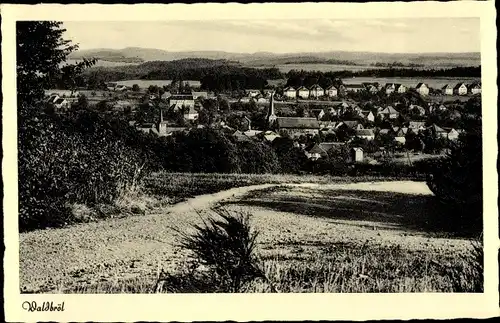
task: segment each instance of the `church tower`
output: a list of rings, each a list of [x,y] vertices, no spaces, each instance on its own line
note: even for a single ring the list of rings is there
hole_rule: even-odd
[[[271,93],[270,102],[270,106],[267,118],[269,128],[272,128],[277,118],[276,114],[275,116],[274,103],[274,92]]]
[[[168,123],[164,121],[163,116],[163,110],[164,109],[160,108],[160,122],[158,124],[158,132],[161,134],[165,134],[166,132],[167,124]]]

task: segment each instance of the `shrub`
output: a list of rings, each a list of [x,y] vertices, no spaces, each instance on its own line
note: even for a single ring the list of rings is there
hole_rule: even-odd
[[[179,232],[182,239],[180,246],[192,252],[194,259],[194,268],[204,267],[209,269],[202,273],[195,274],[192,270],[190,273],[177,276],[169,276],[167,283],[171,288],[176,285],[177,290],[185,291],[186,286],[190,288],[203,286],[204,291],[235,292],[241,292],[244,285],[252,280],[265,277],[255,254],[255,247],[257,232],[251,230],[249,222],[249,214],[241,214],[234,215],[225,209],[220,207],[211,209],[218,215],[218,219],[214,218],[203,221],[203,225],[193,225],[195,232],[191,235]],[[200,281],[206,282],[202,285]]]
[[[473,131],[461,137],[457,144],[451,147],[450,152],[447,157],[439,160],[429,166],[429,172],[427,180],[427,184],[431,190],[447,210],[447,214],[453,221],[459,230],[474,230],[479,233],[482,229],[482,197],[483,193],[482,176],[482,146],[480,130],[476,132]]]
[[[32,229],[59,226],[76,220],[71,218],[71,203],[77,203],[91,206],[101,203],[112,203],[125,188],[135,185],[141,179],[144,160],[138,151],[126,145],[120,138],[118,134],[113,132],[107,122],[94,113],[87,111],[81,111],[75,114],[67,116],[49,115],[41,113],[35,117],[20,119],[18,145],[19,187],[19,223],[21,232]]]
[[[461,264],[462,266],[451,268],[450,275],[454,291],[459,292],[484,292],[484,255],[482,234],[481,236],[471,241],[471,250],[464,255],[460,255]]]

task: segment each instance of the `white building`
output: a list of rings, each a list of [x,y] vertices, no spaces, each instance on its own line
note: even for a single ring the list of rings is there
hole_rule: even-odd
[[[454,93],[458,95],[467,95],[468,91],[468,89],[465,83],[458,83],[454,88]]]
[[[318,98],[324,96],[324,90],[319,85],[315,84],[310,89],[310,97]]]
[[[336,87],[332,85],[328,87],[325,92],[326,96],[331,97],[336,97],[338,95],[338,91]]]
[[[302,86],[298,88],[297,92],[297,96],[301,98],[309,98],[310,91],[306,87]]]
[[[295,99],[297,95],[297,90],[292,87],[289,87],[285,88],[283,93],[286,98]]]
[[[423,96],[425,96],[429,94],[429,87],[424,83],[418,83],[416,87],[417,92],[421,94]]]

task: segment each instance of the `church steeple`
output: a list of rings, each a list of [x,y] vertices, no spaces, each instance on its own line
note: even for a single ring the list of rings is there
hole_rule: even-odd
[[[272,127],[277,118],[276,114],[275,116],[274,103],[274,92],[271,93],[270,101],[270,105],[267,120],[268,118],[268,126],[271,127]]]
[[[163,116],[163,110],[164,109],[160,108],[160,120],[158,124],[158,132],[161,134],[165,134],[166,132],[167,125],[168,123],[164,121]]]

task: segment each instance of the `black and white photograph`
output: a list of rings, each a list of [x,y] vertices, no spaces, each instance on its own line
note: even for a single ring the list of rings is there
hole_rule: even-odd
[[[26,19],[15,21],[17,156],[17,221],[19,280],[18,293],[23,297],[42,293],[48,301],[27,301],[21,305],[24,312],[65,310],[70,303],[51,301],[50,295],[85,294],[252,294],[485,293],[485,282],[484,127],[483,78],[484,69],[481,17],[465,16],[379,17],[261,18],[256,15],[245,18],[182,19],[144,20],[111,17],[107,20],[75,19]]]

